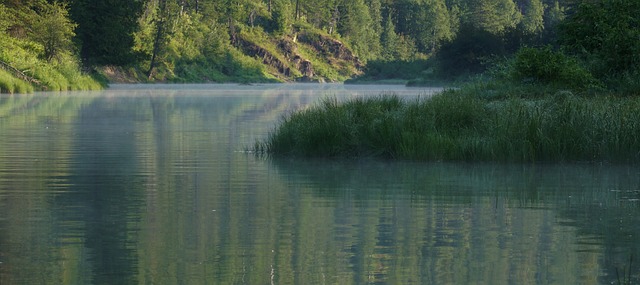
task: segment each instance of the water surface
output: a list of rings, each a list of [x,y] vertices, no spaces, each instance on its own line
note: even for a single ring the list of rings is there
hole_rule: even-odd
[[[638,260],[629,267],[629,257],[640,258],[640,168],[632,165],[582,164],[554,164],[426,163],[365,160],[312,160],[259,158],[244,150],[257,140],[265,137],[284,115],[328,97],[343,99],[392,92],[410,100],[429,96],[437,89],[329,84],[264,85],[116,85],[106,91],[0,95],[0,284],[610,284],[629,275],[633,282],[640,282]]]

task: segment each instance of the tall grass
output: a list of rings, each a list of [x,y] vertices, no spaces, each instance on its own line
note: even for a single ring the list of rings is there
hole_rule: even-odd
[[[446,91],[431,98],[409,101],[405,101],[393,95],[383,95],[373,98],[359,98],[340,104],[334,99],[325,99],[321,104],[292,114],[282,119],[281,124],[264,140],[255,144],[255,151],[277,155],[288,155],[310,157],[355,157],[368,156],[414,160],[523,161],[589,161],[640,162],[640,99],[631,97],[600,96],[589,98],[581,97],[562,91],[537,98],[514,97],[497,100],[467,90]]]
[[[75,56],[65,53],[61,54],[59,58],[50,62],[41,58],[37,55],[42,54],[42,46],[36,43],[23,39],[17,39],[4,35],[0,35],[0,60],[4,61],[19,70],[41,82],[41,86],[34,86],[29,83],[18,79],[8,72],[3,71],[0,75],[0,92],[11,93],[26,93],[33,92],[36,88],[45,89],[49,91],[84,90],[88,90],[101,89],[105,86],[90,76],[82,73],[80,70],[80,66]]]
[[[34,87],[28,83],[22,80],[16,78],[4,70],[0,69],[0,93],[28,93],[34,91]]]

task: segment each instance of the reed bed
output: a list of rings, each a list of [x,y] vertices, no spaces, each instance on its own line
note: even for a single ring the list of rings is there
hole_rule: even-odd
[[[546,162],[573,161],[640,162],[640,99],[635,97],[595,96],[587,98],[561,91],[536,98],[510,97],[503,100],[473,92],[450,90],[429,98],[410,101],[405,101],[394,95],[382,95],[372,98],[358,98],[342,103],[332,98],[324,99],[320,104],[294,113],[284,118],[265,140],[256,142],[254,150],[259,153],[277,156],[327,157],[374,157],[410,160],[483,161]]]

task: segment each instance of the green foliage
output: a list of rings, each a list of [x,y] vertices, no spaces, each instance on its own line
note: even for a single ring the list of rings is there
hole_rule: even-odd
[[[71,17],[78,25],[76,32],[76,40],[80,47],[80,53],[85,63],[103,65],[113,64],[118,65],[130,65],[138,61],[132,49],[134,45],[133,33],[138,29],[138,19],[142,10],[143,0],[72,0],[70,6]]]
[[[549,84],[561,87],[568,87],[573,89],[582,90],[592,87],[596,85],[596,81],[590,73],[579,64],[577,60],[566,56],[560,52],[554,51],[548,46],[544,48],[522,48],[516,53],[513,65],[512,76],[516,81]]]
[[[381,54],[380,59],[387,61],[401,60],[406,61],[414,58],[418,52],[414,41],[402,35],[398,35],[395,31],[395,26],[392,19],[387,17],[380,37],[381,47]]]
[[[368,80],[372,80],[376,81],[379,80],[394,79],[411,80],[425,77],[433,68],[432,61],[423,59],[410,60],[412,61],[399,60],[391,61],[381,60],[369,61],[366,66],[364,75],[359,79]]]
[[[271,19],[270,24],[267,28],[268,31],[272,31],[277,35],[281,35],[286,34],[290,31],[291,25],[293,21],[292,17],[293,13],[291,10],[291,6],[289,2],[284,0],[273,0],[273,5],[271,15]]]
[[[420,51],[427,54],[435,52],[439,47],[442,42],[451,40],[454,36],[456,31],[453,25],[456,21],[451,21],[451,16],[449,10],[444,0],[420,0],[416,1],[400,1],[397,7],[399,9],[397,18],[399,22],[398,27],[405,32],[404,34],[414,39]]]
[[[373,26],[362,24],[371,22],[371,18],[368,7],[365,5],[364,0],[350,0],[348,1],[344,1],[339,7],[341,17],[338,23],[338,31],[350,44],[353,47],[354,53],[364,60],[377,57],[380,49],[380,44],[379,39],[380,35],[371,27]]]
[[[610,87],[608,88],[615,94],[619,96],[640,96],[640,70],[636,70],[623,73],[611,78],[607,78],[607,83]]]
[[[543,31],[544,27],[544,6],[541,0],[529,0],[525,7],[525,11],[522,17],[522,21],[520,22],[521,28],[526,33],[530,35],[533,34],[537,34]]]
[[[502,38],[488,31],[482,30],[470,25],[466,25],[461,28],[456,38],[449,42],[444,44],[436,57],[438,63],[436,71],[438,75],[443,78],[454,78],[471,74],[477,74],[485,71],[487,67],[485,63],[489,59],[498,56],[504,56],[506,52]]]
[[[593,72],[600,76],[618,75],[637,70],[640,65],[640,1],[622,0],[602,0],[604,1],[586,2],[579,6],[576,12],[564,21],[561,27],[561,41],[568,50],[586,59],[591,65]]]
[[[470,10],[470,16],[467,20],[466,25],[475,25],[485,31],[497,35],[501,34],[507,30],[515,27],[521,20],[522,16],[517,9],[515,3],[511,0],[479,0],[475,1],[471,1]]]
[[[236,49],[229,49],[225,56],[225,62],[221,69],[223,73],[228,76],[237,79],[234,81],[243,82],[262,82],[267,81],[264,66],[257,60],[244,54],[240,51]]]
[[[448,79],[475,74],[486,70],[488,58],[506,56],[522,46],[547,44],[556,38],[555,27],[570,13],[576,30],[568,33],[575,37],[597,42],[591,46],[615,51],[614,56],[607,57],[587,49],[591,66],[599,68],[597,74],[610,74],[607,68],[625,68],[637,65],[637,30],[636,1],[610,0],[584,5],[595,9],[578,8],[574,0],[406,0],[399,1],[363,0],[296,0],[278,0],[260,1],[238,0],[183,1],[161,0],[105,1],[75,0],[67,1],[73,21],[67,19],[65,9],[50,9],[46,7],[68,7],[63,4],[42,0],[13,0],[2,2],[11,12],[0,11],[10,17],[0,17],[0,30],[7,30],[10,36],[21,38],[28,34],[42,43],[45,58],[55,58],[59,52],[68,53],[78,49],[84,66],[109,65],[133,67],[146,74],[149,80],[208,80],[212,78],[232,80],[236,69],[249,63],[240,57],[228,55],[235,48],[252,57],[257,55],[244,46],[239,37],[255,31],[265,31],[261,41],[253,42],[278,59],[276,65],[268,57],[262,60],[262,73],[285,80],[295,80],[297,72],[283,72],[283,62],[292,67],[299,60],[311,61],[318,76],[338,80],[359,74],[361,63],[406,61],[437,58],[439,63],[435,71],[440,77]],[[283,38],[297,43],[298,35],[309,32],[324,31],[326,37],[340,42],[340,52],[349,59],[337,57],[308,42],[299,50],[278,50]],[[612,15],[623,15],[620,21],[596,27],[601,30],[581,27],[581,22],[606,22],[617,17]],[[597,30],[607,36],[589,37],[589,30]],[[77,26],[72,48],[69,41],[73,33],[74,21]],[[620,50],[609,49],[614,41]],[[232,64],[229,58],[245,61]],[[567,47],[579,47],[572,42]]]
[[[0,68],[0,93],[26,93],[33,92],[34,90],[33,86],[22,80],[16,78],[6,71]]]
[[[71,39],[75,36],[74,29],[78,26],[70,21],[67,5],[55,1],[53,4],[44,6],[38,17],[33,21],[31,32],[31,38],[40,44],[44,47],[44,56],[49,62],[55,58],[60,59],[62,53],[70,53],[73,47]]]
[[[317,75],[330,81],[343,81],[351,74],[341,74],[336,66],[331,66],[331,64],[327,63],[322,57],[318,55],[316,50],[310,47],[303,45],[298,46],[298,51],[301,55],[312,63],[313,70]],[[296,75],[300,73],[296,71]]]
[[[8,28],[11,24],[10,17],[9,13],[4,5],[0,3],[0,37],[2,37],[6,32]]]
[[[61,53],[57,54],[58,60],[50,62],[37,56],[43,52],[44,48],[41,44],[25,39],[18,39],[11,37],[7,37],[2,41],[0,41],[0,60],[21,71],[26,75],[34,79],[38,82],[33,84],[15,77],[16,75],[5,70],[0,78],[1,92],[16,92],[20,93],[31,92],[38,89],[53,91],[78,90],[99,89],[103,87],[102,85],[91,77],[81,73],[79,65],[76,58],[72,55],[68,53]]]
[[[555,26],[562,22],[566,17],[566,11],[565,7],[561,6],[559,2],[560,1],[554,1],[553,4],[548,7],[546,12],[543,17],[545,22],[545,29],[550,29],[550,28]]]

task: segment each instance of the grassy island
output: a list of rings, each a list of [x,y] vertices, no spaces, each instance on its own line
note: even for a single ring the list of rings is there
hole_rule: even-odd
[[[414,160],[492,161],[587,161],[632,162],[640,161],[640,98],[607,95],[587,97],[574,95],[571,91],[561,91],[532,98],[526,98],[509,93],[524,90],[491,90],[483,86],[481,93],[473,85],[457,90],[448,90],[432,97],[407,101],[393,95],[383,95],[373,98],[360,98],[339,104],[335,99],[325,99],[321,104],[295,113],[285,118],[266,140],[255,144],[256,151],[278,156],[283,155],[309,157],[375,157]]]

